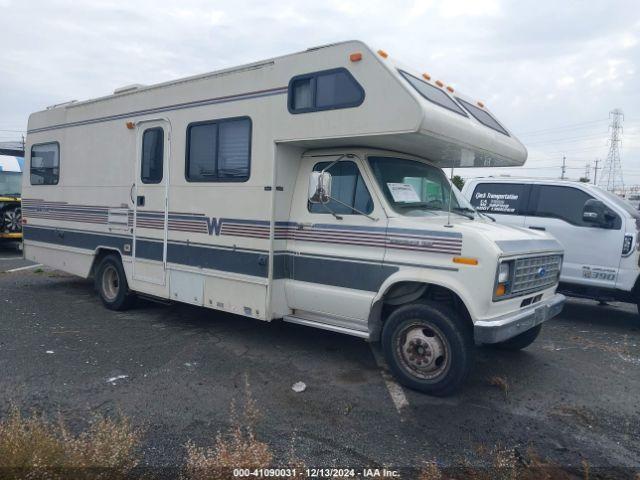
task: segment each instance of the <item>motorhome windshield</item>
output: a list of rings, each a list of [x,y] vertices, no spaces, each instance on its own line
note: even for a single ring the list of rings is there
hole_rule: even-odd
[[[376,179],[392,207],[399,213],[406,216],[419,216],[432,215],[438,212],[448,211],[451,198],[451,212],[472,218],[475,211],[456,189],[451,190],[451,185],[441,169],[419,161],[389,157],[368,157],[369,162]]]
[[[8,172],[0,171],[0,195],[6,195],[19,196],[21,192],[21,180],[22,174],[19,172]]]

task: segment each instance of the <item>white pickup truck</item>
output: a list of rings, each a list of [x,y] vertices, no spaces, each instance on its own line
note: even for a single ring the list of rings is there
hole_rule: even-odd
[[[519,178],[478,178],[467,181],[463,188],[463,193],[477,210],[490,215],[500,223],[550,233],[563,245],[565,252],[559,290],[568,295],[604,301],[612,300],[634,303],[640,307],[640,277],[638,232],[640,228],[640,212],[620,197],[591,184],[564,180]]]

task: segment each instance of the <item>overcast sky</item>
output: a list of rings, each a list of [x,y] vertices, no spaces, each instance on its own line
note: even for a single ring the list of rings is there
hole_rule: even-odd
[[[608,111],[620,107],[625,113],[622,159],[626,184],[640,184],[640,6],[638,1],[568,1],[444,0],[430,1],[326,0],[312,3],[299,0],[271,1],[153,0],[94,0],[87,2],[64,0],[0,0],[0,141],[16,138],[25,129],[29,113],[58,102],[101,96],[130,83],[150,84],[267,58],[341,40],[360,39],[389,52],[394,57],[440,78],[472,97],[480,99],[528,146],[529,158],[524,168],[486,171],[460,171],[464,176],[497,174],[559,176],[562,155],[567,156],[568,176],[574,178],[584,175],[586,162],[590,162],[593,176],[594,159],[607,157]]]

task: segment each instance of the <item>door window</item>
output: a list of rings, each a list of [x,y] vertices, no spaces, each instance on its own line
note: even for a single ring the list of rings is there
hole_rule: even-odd
[[[587,227],[592,227],[595,225],[583,221],[583,210],[585,202],[594,198],[585,192],[576,188],[560,186],[541,185],[537,187],[537,200],[533,215],[539,217],[545,217],[561,219],[573,225]]]
[[[320,213],[329,214],[332,212],[342,215],[359,214],[350,207],[352,207],[363,213],[370,214],[373,210],[373,201],[356,164],[350,161],[341,161],[332,165],[327,171],[332,176],[331,197],[339,201],[331,200],[325,205],[308,202],[308,210],[312,213]],[[322,162],[316,164],[313,169],[315,171],[322,171],[333,162]]]
[[[141,183],[150,184],[157,184],[161,182],[163,177],[163,161],[164,139],[164,130],[159,127],[144,130],[142,145],[141,174]]]
[[[480,183],[476,187],[470,200],[471,203],[478,211],[491,214],[518,215],[524,215],[525,213],[528,189],[524,184],[500,183]]]

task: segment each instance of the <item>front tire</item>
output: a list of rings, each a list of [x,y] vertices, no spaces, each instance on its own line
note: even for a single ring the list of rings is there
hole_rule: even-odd
[[[107,309],[119,311],[126,310],[130,308],[134,305],[136,298],[135,294],[129,290],[127,279],[120,258],[115,255],[107,255],[100,263],[96,271],[95,280],[95,286],[102,301]]]
[[[473,343],[471,330],[453,310],[435,303],[426,302],[406,305],[399,308],[390,315],[384,326],[381,339],[385,358],[391,370],[400,383],[412,389],[436,396],[446,396],[458,389],[467,377],[473,362]]]
[[[542,324],[540,324],[520,334],[505,341],[499,343],[493,344],[497,348],[507,350],[520,350],[525,348],[529,346],[536,340],[540,333],[542,328]]]

